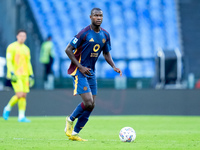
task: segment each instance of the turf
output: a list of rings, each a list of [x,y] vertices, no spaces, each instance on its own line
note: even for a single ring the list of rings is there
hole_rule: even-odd
[[[85,128],[80,132],[80,136],[88,140],[87,142],[83,142],[71,141],[65,136],[64,132],[65,120],[65,116],[61,117],[27,117],[33,122],[29,123],[18,123],[16,117],[10,117],[8,121],[3,120],[3,118],[0,118],[0,150],[72,150],[119,150],[123,149],[130,150],[134,149],[137,150],[149,150],[153,149],[158,150],[164,149],[169,150],[169,149],[174,150],[190,150],[194,149],[199,150],[200,148],[200,117],[198,116],[136,116],[91,116],[89,121]],[[131,143],[125,143],[120,141],[118,135],[121,128],[126,126],[130,126],[134,128],[136,132],[137,136],[135,141]]]

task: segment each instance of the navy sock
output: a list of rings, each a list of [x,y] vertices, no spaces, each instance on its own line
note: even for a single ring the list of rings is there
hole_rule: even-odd
[[[79,133],[82,128],[84,127],[87,122],[92,111],[85,110],[80,117],[79,117],[77,122],[74,128],[74,131],[78,133]]]
[[[73,121],[81,115],[84,111],[84,104],[82,103],[80,103],[73,112],[70,116],[70,119]]]

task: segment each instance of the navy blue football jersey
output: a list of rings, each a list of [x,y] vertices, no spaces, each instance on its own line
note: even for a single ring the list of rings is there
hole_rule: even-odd
[[[98,58],[102,51],[105,52],[109,52],[111,49],[110,36],[108,32],[104,29],[102,27],[98,33],[93,30],[92,29],[90,25],[89,25],[78,33],[72,40],[70,43],[75,49],[74,52],[75,57],[79,62],[81,65],[92,69],[91,72],[95,72],[95,64]],[[75,75],[78,68],[75,64],[71,63],[71,64],[68,70],[68,74],[75,76],[73,75]]]

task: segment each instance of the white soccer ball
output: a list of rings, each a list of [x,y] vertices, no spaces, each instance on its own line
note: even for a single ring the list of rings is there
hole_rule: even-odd
[[[120,140],[123,142],[131,142],[135,140],[136,138],[136,133],[134,129],[130,127],[125,127],[121,129],[119,135]]]

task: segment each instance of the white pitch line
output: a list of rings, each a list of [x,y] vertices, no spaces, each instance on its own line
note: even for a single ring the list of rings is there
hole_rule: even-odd
[[[69,140],[67,139],[39,139],[33,138],[35,139],[31,138],[12,138],[15,140],[49,140],[56,141],[60,141]]]
[[[57,141],[67,141],[70,139],[39,139],[33,138],[35,139],[31,138],[13,138],[13,140],[44,140]],[[120,140],[108,139],[107,140],[103,140],[104,141],[109,141],[107,142],[114,141],[118,141]],[[88,139],[88,141],[101,141],[101,140],[93,139]],[[3,139],[2,138],[2,140],[3,140]]]

